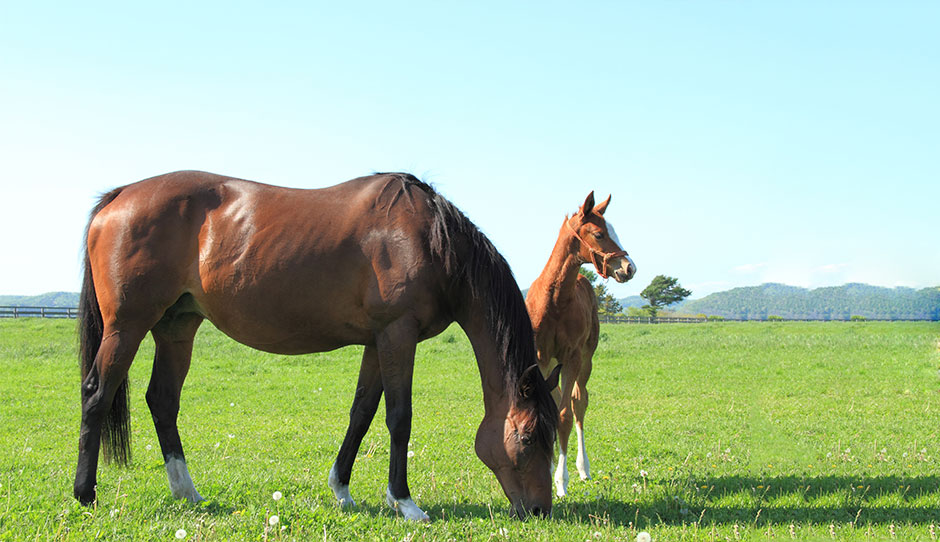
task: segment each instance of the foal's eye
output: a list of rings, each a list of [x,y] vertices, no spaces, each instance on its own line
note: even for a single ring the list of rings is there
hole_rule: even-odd
[[[595,238],[599,240],[604,238],[604,236],[603,232],[593,232],[592,234],[594,238]]]

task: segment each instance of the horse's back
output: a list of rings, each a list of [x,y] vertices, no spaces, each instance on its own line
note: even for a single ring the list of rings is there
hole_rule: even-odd
[[[89,226],[88,249],[101,303],[117,319],[117,313],[133,314],[145,326],[151,324],[187,293],[193,301],[186,306],[206,317],[235,339],[264,350],[290,353],[331,349],[349,343],[368,343],[373,335],[370,331],[407,308],[429,303],[437,288],[410,288],[415,281],[434,282],[427,250],[427,207],[414,200],[428,195],[393,176],[381,175],[360,178],[327,188],[307,190],[280,187],[198,171],[181,171],[147,179],[118,189],[118,194],[94,216]]]

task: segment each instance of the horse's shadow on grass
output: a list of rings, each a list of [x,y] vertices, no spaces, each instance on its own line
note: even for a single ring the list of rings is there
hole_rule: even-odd
[[[676,525],[786,525],[795,523],[879,525],[898,524],[926,524],[940,522],[940,476],[910,478],[897,476],[859,478],[832,476],[808,477],[784,476],[778,478],[730,476],[684,482],[666,492],[666,496],[651,501],[640,496],[635,500],[624,500],[602,495],[595,498],[571,497],[555,500],[551,521],[619,526]],[[423,502],[432,521],[471,519],[504,520],[509,517],[510,507],[506,502],[476,503],[464,502]],[[383,503],[365,501],[344,512],[372,517],[395,517],[397,513]],[[199,505],[205,513],[222,517],[236,512],[235,506],[219,501],[210,501]]]
[[[882,524],[926,524],[940,522],[940,477],[934,476],[911,478],[896,476],[858,478],[833,476],[807,477],[786,476],[774,478],[760,477],[732,476],[697,480],[666,491],[667,496],[650,502],[639,496],[634,502],[601,497],[590,500],[556,500],[553,517],[561,520],[641,526],[652,524],[679,525],[728,525],[732,524],[781,525],[800,523],[877,525]]]

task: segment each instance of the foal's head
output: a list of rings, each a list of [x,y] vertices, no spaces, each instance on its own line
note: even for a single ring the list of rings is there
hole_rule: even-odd
[[[551,474],[554,443],[558,412],[550,393],[558,384],[560,366],[556,367],[547,380],[543,379],[537,365],[532,365],[520,378],[515,397],[509,398],[499,406],[499,411],[487,412],[477,432],[475,446],[476,454],[495,474],[512,507],[512,515],[523,518],[529,515],[547,516],[551,513],[552,497],[552,487]]]
[[[603,216],[611,200],[610,196],[603,202],[595,206],[593,190],[587,197],[584,203],[574,216],[567,220],[567,224],[570,229],[580,241],[579,254],[584,263],[593,263],[598,272],[603,278],[612,277],[620,284],[631,279],[636,271],[636,266],[622,246],[612,225]]]

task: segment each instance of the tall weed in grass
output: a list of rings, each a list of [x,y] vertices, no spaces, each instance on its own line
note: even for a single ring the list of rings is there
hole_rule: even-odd
[[[414,422],[408,467],[413,497],[434,519],[430,525],[412,525],[396,518],[383,502],[389,457],[382,405],[357,459],[350,488],[359,505],[352,511],[338,510],[324,481],[345,431],[362,349],[356,346],[318,355],[289,357],[263,353],[238,345],[206,323],[198,335],[193,365],[183,391],[180,428],[194,482],[207,501],[196,506],[170,498],[158,443],[143,396],[152,366],[153,342],[145,341],[130,372],[134,463],[128,468],[100,467],[97,507],[82,508],[71,497],[80,417],[74,322],[30,319],[0,321],[0,540],[327,540],[634,540],[640,531],[649,531],[653,540],[870,539],[935,540],[940,529],[940,373],[940,325],[933,323],[714,323],[695,325],[604,325],[592,375],[586,433],[594,480],[572,481],[568,498],[555,501],[552,519],[521,522],[508,518],[508,504],[493,476],[473,455],[473,438],[482,413],[480,382],[469,343],[457,326],[418,346],[414,389]]]

